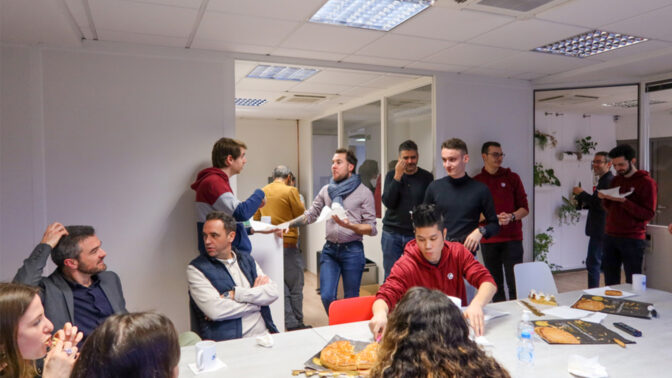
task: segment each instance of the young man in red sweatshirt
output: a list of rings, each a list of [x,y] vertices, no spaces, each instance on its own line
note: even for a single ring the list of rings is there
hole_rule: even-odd
[[[506,301],[506,296],[504,290],[504,276],[508,287],[509,299],[516,299],[516,293],[513,265],[523,262],[522,227],[521,219],[529,214],[527,196],[520,177],[509,168],[501,167],[504,155],[501,146],[498,142],[490,141],[484,143],[481,150],[484,166],[481,172],[473,178],[483,183],[489,188],[492,195],[500,227],[499,233],[487,239],[481,239],[481,248],[484,264],[493,276],[497,286],[497,292],[493,298],[493,302]]]
[[[636,161],[634,149],[628,145],[620,145],[609,151],[609,156],[612,160],[612,165],[617,173],[611,183],[611,188],[620,187],[619,193],[623,194],[633,192],[625,197],[617,197],[598,193],[598,197],[603,200],[603,205],[607,213],[603,257],[603,267],[606,285],[620,284],[621,271],[620,267],[623,266],[627,283],[632,283],[632,274],[638,274],[642,272],[642,264],[645,245],[646,226],[655,214],[657,198],[657,185],[647,171],[636,169],[635,165]]]
[[[382,335],[387,322],[387,316],[408,289],[415,286],[420,286],[441,291],[448,295],[461,298],[463,305],[467,305],[464,278],[474,287],[478,288],[478,292],[464,312],[465,317],[478,336],[482,335],[484,330],[484,322],[483,307],[490,302],[497,289],[494,281],[488,270],[477,261],[469,250],[460,243],[445,241],[446,232],[443,226],[443,217],[433,204],[420,204],[413,209],[412,220],[415,232],[415,239],[407,243],[404,253],[394,265],[389,276],[376,295],[376,299],[372,307],[373,316],[369,323],[369,327],[376,338]]]

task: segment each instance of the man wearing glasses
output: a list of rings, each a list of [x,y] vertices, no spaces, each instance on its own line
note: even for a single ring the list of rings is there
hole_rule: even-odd
[[[522,230],[522,219],[529,214],[527,196],[520,177],[509,168],[501,167],[504,156],[501,146],[498,142],[490,141],[484,143],[481,150],[484,163],[482,170],[474,179],[487,185],[492,195],[500,227],[499,234],[480,241],[484,264],[493,276],[497,286],[497,292],[493,298],[494,302],[505,301],[503,267],[510,299],[516,299],[516,288],[513,268],[515,264],[522,263],[523,259]]]
[[[599,287],[603,248],[603,242],[605,231],[605,225],[606,213],[598,196],[598,190],[607,189],[611,186],[613,175],[610,170],[612,164],[607,152],[603,151],[596,153],[592,163],[592,168],[597,178],[598,176],[597,186],[593,188],[592,195],[587,193],[580,187],[574,187],[573,191],[582,208],[588,208],[588,215],[585,230],[585,234],[589,237],[589,241],[586,262],[586,266],[588,273],[588,288],[594,288]]]

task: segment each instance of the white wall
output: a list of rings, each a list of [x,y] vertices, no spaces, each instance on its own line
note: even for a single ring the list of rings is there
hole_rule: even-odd
[[[297,124],[295,120],[251,119],[237,118],[236,123],[236,138],[245,142],[248,148],[247,153],[247,162],[243,171],[237,178],[237,194],[239,199],[243,200],[253,193],[254,189],[261,188],[268,184],[268,178],[272,176],[272,171],[277,165],[282,164],[287,166],[296,174],[298,166]]]
[[[533,115],[532,109],[533,93],[529,82],[516,80],[492,79],[453,74],[436,74],[436,144],[435,177],[440,178],[446,175],[439,155],[442,142],[453,137],[460,138],[467,143],[470,159],[466,170],[472,177],[481,170],[483,163],[480,153],[481,146],[484,142],[492,140],[500,142],[506,155],[503,166],[508,167],[520,175],[527,194],[531,213],[533,209],[533,149],[532,145]],[[523,221],[523,239],[525,261],[532,261],[532,219],[528,216]]]
[[[209,166],[211,146],[220,136],[234,136],[234,105],[233,60],[222,54],[206,54],[180,49],[158,49],[116,45],[106,48],[93,44],[78,50],[30,47],[3,47],[2,101],[12,109],[2,114],[1,227],[2,233],[0,280],[9,280],[37,242],[48,222],[58,221],[68,224],[90,224],[95,227],[107,253],[108,268],[120,274],[129,311],[156,309],[167,314],[181,331],[188,328],[188,306],[185,266],[196,254],[194,194],[189,187],[199,169]],[[51,262],[45,273],[51,273]]]
[[[588,193],[592,193],[593,175],[591,168],[592,156],[583,156],[581,160],[559,160],[559,154],[565,151],[575,151],[575,139],[591,136],[593,141],[597,142],[597,148],[593,153],[599,151],[608,151],[616,145],[616,126],[611,115],[595,115],[585,118],[580,114],[564,112],[562,116],[547,115],[542,111],[535,112],[536,128],[540,131],[554,135],[558,141],[557,147],[548,146],[543,150],[536,146],[535,160],[543,164],[545,169],[552,168],[561,183],[560,187],[550,187],[536,188],[535,232],[544,232],[550,226],[554,228],[552,235],[554,243],[549,252],[549,261],[562,266],[562,270],[584,268],[588,241],[588,237],[584,235],[587,211],[583,211],[580,221],[573,225],[560,225],[556,209],[562,205],[562,196],[570,198],[572,188],[580,183]],[[635,125],[632,129],[637,130]]]

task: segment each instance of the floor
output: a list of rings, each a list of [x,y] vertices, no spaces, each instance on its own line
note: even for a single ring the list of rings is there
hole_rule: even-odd
[[[305,281],[303,293],[304,293],[304,323],[316,327],[328,325],[328,318],[323,306],[319,295],[316,291],[318,284],[316,275],[307,271],[304,273]],[[556,283],[559,292],[563,292],[586,289],[587,287],[587,270],[580,270],[570,272],[556,273],[554,276]],[[360,295],[374,295],[377,288],[376,286],[363,287],[360,291]],[[604,279],[602,275],[600,285],[604,286]]]

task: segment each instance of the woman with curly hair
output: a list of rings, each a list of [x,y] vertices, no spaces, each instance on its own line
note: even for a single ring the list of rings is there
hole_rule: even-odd
[[[180,348],[176,331],[172,322],[164,315],[148,312],[112,315],[89,335],[82,348],[82,352],[73,370],[71,378],[176,378],[179,372],[178,365],[180,357]]]
[[[370,372],[371,377],[492,377],[509,378],[508,372],[482,350],[469,337],[469,329],[459,308],[442,292],[421,287],[413,287],[407,291],[391,314],[379,349],[377,362]]]
[[[77,344],[84,336],[68,323],[56,333],[56,338],[52,340],[53,325],[45,315],[38,288],[15,283],[0,283],[0,377],[23,378],[32,378],[38,374],[34,361],[45,357],[42,378],[66,378],[70,376],[77,354]]]

